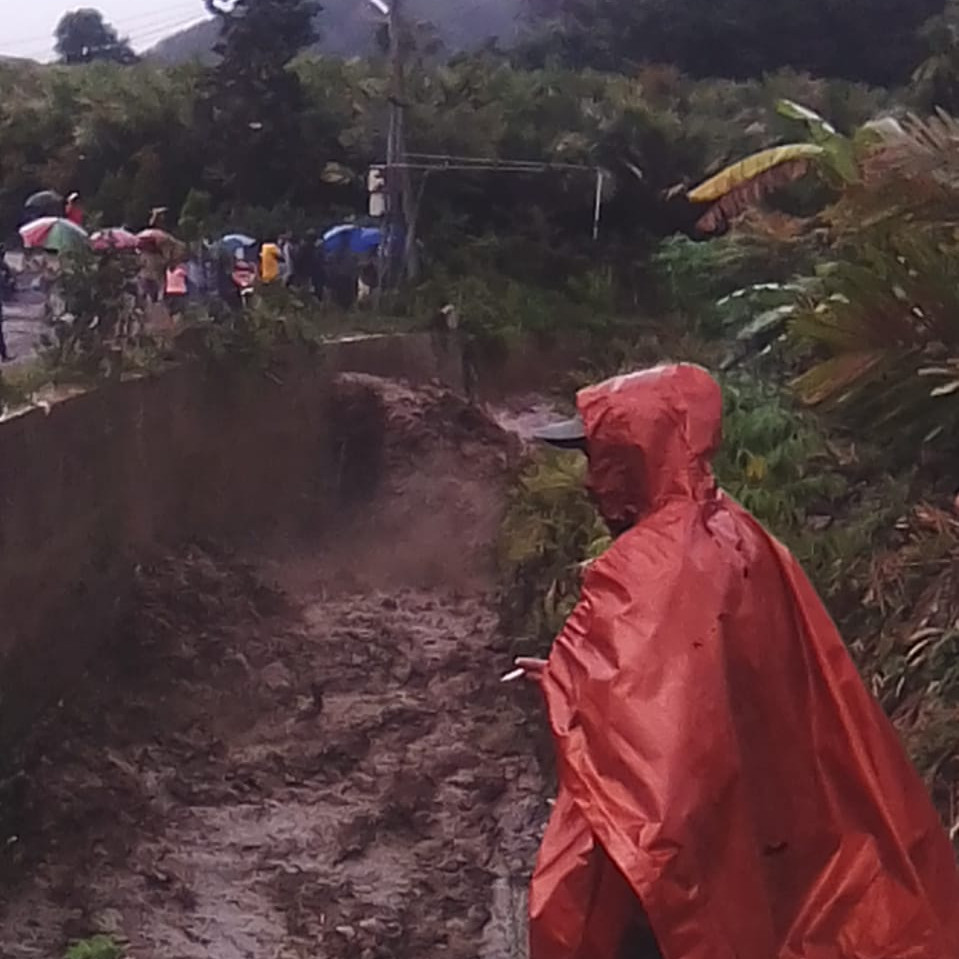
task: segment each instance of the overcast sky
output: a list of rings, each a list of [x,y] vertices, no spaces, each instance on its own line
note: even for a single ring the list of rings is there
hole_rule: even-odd
[[[82,7],[99,8],[107,21],[113,24],[121,35],[130,38],[135,48],[139,50],[150,47],[167,35],[205,17],[204,0],[0,0],[3,15],[0,19],[0,54],[46,60],[53,56],[53,31],[64,12]]]

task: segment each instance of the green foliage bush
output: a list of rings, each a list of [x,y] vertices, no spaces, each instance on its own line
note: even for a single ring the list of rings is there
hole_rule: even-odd
[[[65,953],[64,959],[123,959],[124,951],[110,936],[102,935],[96,935],[91,938],[80,941],[71,946]]]
[[[313,349],[337,331],[337,314],[323,309],[313,301],[282,288],[265,290],[254,296],[253,301],[242,310],[217,312],[213,317],[201,307],[188,318],[186,326],[179,336],[179,350],[212,361],[227,361],[233,364],[250,365],[267,368],[272,364],[277,350],[291,345]]]
[[[318,226],[365,207],[364,177],[369,164],[384,157],[387,78],[382,61],[343,61],[303,54],[287,70],[298,81],[296,103],[283,109],[283,123],[263,132],[247,108],[224,112],[207,68],[196,64],[167,68],[148,62],[128,67],[104,63],[69,68],[0,64],[0,223],[7,232],[16,222],[23,200],[36,189],[80,190],[91,213],[105,225],[142,226],[153,206],[166,205],[176,214],[193,193],[185,215],[189,233],[197,229],[196,195],[205,196],[200,218],[215,226],[269,233],[286,226]],[[425,61],[409,77],[408,148],[419,152],[600,164],[613,173],[600,245],[591,244],[592,182],[590,174],[554,172],[524,176],[496,172],[432,174],[424,189],[421,225],[430,247],[448,249],[450,241],[497,231],[550,249],[569,244],[594,259],[607,257],[616,238],[628,241],[635,257],[642,255],[649,236],[673,232],[683,221],[682,203],[674,210],[660,195],[671,185],[700,178],[711,166],[737,154],[776,141],[783,129],[772,109],[775,92],[824,108],[828,101],[846,102],[851,121],[863,122],[885,101],[883,93],[863,90],[846,97],[826,83],[789,73],[764,81],[694,81],[666,68],[649,68],[632,77],[558,69],[522,70],[492,51],[441,64]],[[346,175],[327,179],[323,170],[332,163]],[[283,212],[272,220],[254,210]]]
[[[524,652],[544,652],[576,602],[583,563],[599,555],[609,545],[609,535],[584,492],[586,460],[577,454],[540,450],[532,459],[512,490],[500,538],[499,557],[505,587],[501,600],[501,614],[505,623],[515,632],[523,634]]]
[[[813,416],[792,406],[780,389],[745,375],[725,381],[724,443],[714,463],[720,485],[792,550],[825,598],[842,614],[858,602],[870,550],[887,534],[904,508],[905,488],[880,474],[869,479],[872,464],[840,455]],[[583,491],[585,459],[577,455],[536,452],[514,489],[504,523],[500,553],[504,584],[503,613],[506,625],[543,651],[561,624],[577,595],[581,564],[603,551],[609,543],[608,535]]]
[[[81,251],[61,257],[61,267],[48,308],[49,334],[44,337],[43,357],[57,379],[119,377],[134,358],[148,354],[152,343],[143,328],[144,314],[136,295],[137,260],[126,253]]]
[[[744,322],[750,317],[733,315],[737,303],[720,302],[732,294],[755,285],[780,284],[792,281],[796,276],[813,269],[817,250],[810,243],[769,237],[746,231],[734,231],[723,237],[709,241],[697,241],[684,236],[676,236],[662,241],[651,258],[651,271],[662,307],[692,320],[695,328],[706,335],[716,336],[729,332],[729,323]],[[776,297],[775,304],[788,301]],[[751,298],[750,305],[756,305],[756,298]]]

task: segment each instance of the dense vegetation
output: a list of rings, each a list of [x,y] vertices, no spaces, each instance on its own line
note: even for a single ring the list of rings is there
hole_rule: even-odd
[[[953,4],[908,0],[832,3],[618,0],[539,0],[526,8],[536,34],[507,54],[491,47],[445,59],[426,25],[411,25],[402,41],[410,62],[406,100],[409,148],[416,153],[581,164],[586,170],[439,172],[419,180],[425,278],[392,306],[417,323],[443,303],[455,302],[471,334],[587,332],[596,346],[584,378],[664,356],[701,359],[725,370],[728,441],[716,468],[723,483],[797,552],[836,614],[872,686],[899,723],[924,771],[949,793],[957,744],[950,728],[959,691],[953,594],[941,577],[959,550],[959,527],[948,511],[959,414],[959,125],[934,107],[959,108],[959,17]],[[382,157],[387,127],[388,66],[374,43],[367,59],[339,60],[303,52],[329,17],[308,0],[243,0],[220,24],[218,51],[210,62],[0,67],[0,222],[12,234],[25,196],[41,187],[81,191],[95,220],[141,226],[154,205],[171,207],[187,240],[228,227],[263,235],[284,227],[317,227],[365,209],[365,170]],[[580,465],[560,457],[535,461],[517,489],[502,543],[509,581],[503,612],[532,639],[543,642],[576,595],[579,564],[604,547],[604,533],[579,491]],[[95,331],[119,329],[127,322],[110,293],[114,263],[80,265],[69,295],[91,322],[56,328],[59,363],[83,361],[99,374],[119,368]],[[263,343],[316,334],[315,320],[292,300],[252,314],[213,348],[255,357]],[[591,239],[595,167],[607,172],[601,237]]]
[[[598,66],[604,69],[625,70],[650,60],[663,60],[697,76],[751,77],[787,66],[819,75],[890,85],[906,82],[923,50],[919,31],[924,22],[942,11],[942,0],[806,0],[771,0],[761,3],[744,0],[672,0],[668,3],[651,0],[528,0],[536,13],[553,27],[539,46],[542,51],[579,67]]]
[[[941,50],[943,33],[937,21],[931,24],[925,37],[919,28],[942,13],[943,0],[812,0],[806,3],[784,0],[761,3],[754,0],[608,0],[446,0],[404,0],[409,19],[424,25],[446,54],[475,51],[495,41],[501,49],[512,49],[524,62],[542,64],[547,60],[576,69],[598,69],[629,73],[647,62],[667,62],[694,76],[749,78],[788,67],[820,76],[889,85],[906,83],[929,43]],[[348,0],[326,0],[317,19],[321,32],[313,48],[328,55],[367,56],[375,50],[375,27],[379,17],[371,7]],[[209,55],[217,39],[216,24],[204,22],[160,43],[151,55],[169,64]]]

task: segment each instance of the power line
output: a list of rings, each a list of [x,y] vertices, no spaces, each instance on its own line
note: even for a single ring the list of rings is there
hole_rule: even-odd
[[[174,23],[169,23],[149,30],[138,35],[131,35],[129,39],[133,46],[142,46],[145,41],[159,40],[196,24],[208,22],[212,22],[209,18],[199,17],[193,17]]]
[[[115,20],[105,20],[108,26],[113,26],[121,35],[129,27],[138,26],[142,29],[168,18],[171,14],[178,16],[190,9],[202,8],[202,4],[197,0],[190,2],[184,2],[160,11],[155,10],[132,17],[126,17]],[[3,50],[20,49],[26,47],[37,49],[39,44],[50,42],[54,38],[56,24],[44,35],[27,38],[22,37],[2,41]],[[198,11],[196,19],[200,19],[202,15]]]
[[[446,169],[454,166],[458,169],[480,168],[493,170],[502,169],[514,172],[524,170],[531,172],[544,172],[550,170],[588,171],[595,172],[598,167],[594,164],[579,164],[551,161],[538,161],[519,159],[478,156],[471,156],[408,152],[407,157],[421,162],[422,167],[438,169]]]
[[[154,42],[164,38],[190,26],[207,21],[203,16],[183,19],[171,20],[146,26],[141,32],[121,39],[125,39],[134,47],[152,46]],[[42,49],[35,47],[33,51],[21,53],[20,55],[37,59],[48,57],[53,52],[52,35],[51,40]]]

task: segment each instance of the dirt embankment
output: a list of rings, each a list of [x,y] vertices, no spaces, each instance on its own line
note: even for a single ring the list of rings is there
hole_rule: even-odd
[[[289,541],[245,561],[218,559],[199,549],[142,573],[138,611],[121,641],[29,745],[25,768],[2,784],[0,828],[0,953],[7,959],[58,958],[69,940],[103,930],[127,942],[130,959],[286,959],[312,957],[511,959],[525,955],[525,890],[547,811],[545,785],[533,757],[540,729],[533,693],[499,685],[507,650],[492,610],[491,546],[516,445],[499,427],[443,390],[413,390],[367,377],[350,376],[337,388],[335,443],[343,505],[339,523],[312,549]]]

